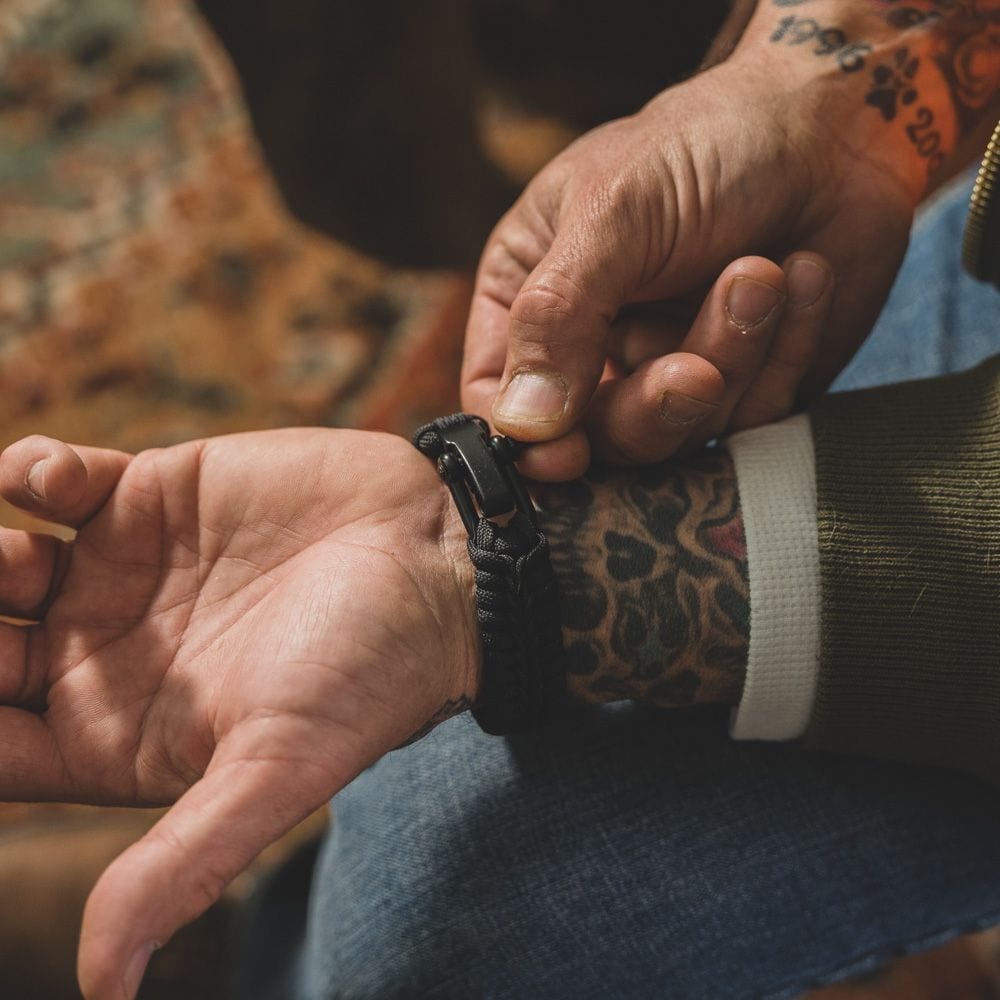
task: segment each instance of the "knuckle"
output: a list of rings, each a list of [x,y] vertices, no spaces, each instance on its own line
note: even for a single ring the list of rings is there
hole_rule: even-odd
[[[511,223],[496,230],[484,255],[482,267],[484,273],[492,273],[511,282],[520,283],[530,272],[537,261],[541,260],[551,242],[551,238],[523,225]]]
[[[209,859],[201,859],[200,863],[192,864],[188,871],[183,887],[185,891],[179,900],[185,921],[193,919],[219,900],[231,879]],[[191,858],[190,845],[173,830],[165,829],[156,832],[155,840],[175,858]]]
[[[511,319],[520,329],[522,339],[534,339],[531,335],[534,331],[540,339],[557,339],[562,328],[579,313],[579,289],[571,279],[556,272],[549,272],[537,281],[523,289],[511,307]]]
[[[592,187],[590,193],[590,212],[605,224],[621,227],[640,220],[645,199],[642,194],[642,188],[633,170],[627,166],[601,177]]]

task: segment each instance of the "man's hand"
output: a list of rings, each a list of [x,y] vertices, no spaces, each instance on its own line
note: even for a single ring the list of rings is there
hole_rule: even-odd
[[[67,445],[37,436],[12,445],[0,457],[0,493],[25,511],[79,529],[73,544],[0,528],[0,612],[41,621],[35,626],[0,625],[0,798],[174,805],[152,831],[108,868],[87,903],[78,970],[87,1000],[133,997],[151,951],[210,905],[253,857],[393,747],[470,704],[478,686],[478,643],[464,530],[431,464],[400,438],[354,432],[291,430],[220,438],[137,455]]]
[[[666,92],[636,116],[604,126],[582,138],[543,170],[496,228],[483,254],[468,331],[463,381],[463,406],[490,416],[498,430],[524,440],[565,440],[531,452],[525,471],[544,479],[578,475],[589,454],[579,426],[603,376],[597,412],[589,415],[590,439],[607,458],[640,461],[662,460],[681,446],[787,415],[810,365],[816,382],[827,380],[856,348],[880,308],[904,251],[913,205],[863,162],[849,200],[808,135],[817,122],[772,80],[736,74],[728,62]],[[715,280],[728,263],[752,252],[783,261],[783,268],[759,257],[740,260]],[[633,423],[614,416],[632,400]],[[715,279],[696,319],[694,311]]]
[[[661,94],[638,113],[590,132],[545,167],[497,227],[481,257],[462,378],[464,407],[490,417],[498,430],[524,440],[550,443],[530,450],[521,468],[540,479],[570,478],[586,466],[590,443],[612,460],[652,461],[721,433],[773,420],[789,413],[797,394],[823,388],[847,361],[875,321],[904,253],[914,205],[943,170],[961,135],[987,100],[1000,69],[995,0],[976,5],[916,2],[906,11],[864,0],[815,0],[804,6],[784,0],[761,0],[737,51],[723,63]],[[737,260],[747,254],[764,254],[783,268],[759,259]],[[743,282],[723,268],[734,259]]]

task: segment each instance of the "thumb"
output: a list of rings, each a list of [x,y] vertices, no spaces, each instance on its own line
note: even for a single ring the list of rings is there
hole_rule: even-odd
[[[527,441],[549,440],[563,436],[578,422],[600,379],[605,363],[610,325],[631,290],[625,269],[630,255],[603,228],[590,225],[571,232],[557,237],[546,255],[529,275],[511,304],[505,366],[500,389],[492,409],[493,423],[500,432]]]
[[[132,846],[107,868],[92,892],[85,909],[78,962],[78,978],[86,1000],[133,1000],[151,954],[181,927],[203,913],[263,849],[293,827],[328,798],[329,775],[316,764],[315,796],[303,796],[303,778],[309,787],[309,761],[295,761],[296,782],[288,782],[288,761],[245,759],[210,766],[204,777],[191,787],[142,839]]]

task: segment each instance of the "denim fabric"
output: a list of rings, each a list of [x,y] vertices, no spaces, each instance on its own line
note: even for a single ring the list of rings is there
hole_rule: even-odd
[[[845,390],[964,370],[1000,351],[1000,290],[972,279],[961,266],[961,242],[974,173],[959,178],[923,209],[912,233],[910,247],[883,313],[869,338],[835,384],[833,390]]]
[[[1000,794],[962,775],[807,753],[792,745],[735,743],[728,738],[726,713],[710,708],[663,712],[622,704],[577,710],[565,724],[540,734],[502,739],[484,736],[466,715],[452,720],[412,747],[389,754],[334,799],[334,825],[312,869],[298,861],[264,892],[249,934],[238,992],[241,1000],[423,997],[516,1000],[555,998],[783,998],[1000,919]],[[958,243],[967,183],[924,213],[890,306],[871,340],[837,385],[856,386],[965,367],[998,350],[998,292],[967,280],[958,272]]]

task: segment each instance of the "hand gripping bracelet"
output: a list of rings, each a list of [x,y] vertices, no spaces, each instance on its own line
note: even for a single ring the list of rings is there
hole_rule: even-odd
[[[475,569],[476,609],[482,644],[483,676],[480,697],[471,712],[482,729],[493,736],[513,733],[540,725],[557,713],[566,696],[566,666],[561,634],[557,583],[549,561],[547,540],[538,527],[534,508],[513,464],[523,447],[504,436],[490,436],[486,422],[474,415],[456,414],[437,419],[417,430],[412,444],[437,463],[438,474],[449,489],[469,535],[468,551]],[[510,515],[504,524],[490,519]]]

